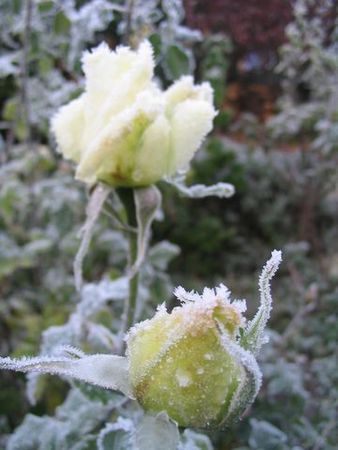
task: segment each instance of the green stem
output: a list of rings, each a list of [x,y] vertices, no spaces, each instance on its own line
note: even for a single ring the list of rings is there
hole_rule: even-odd
[[[135,314],[137,303],[139,279],[138,271],[129,278],[129,295],[125,304],[123,318],[124,316],[124,322],[122,332],[123,335],[135,322]],[[134,228],[137,228],[137,222],[135,205],[134,200],[133,189],[119,189],[118,194],[121,200],[124,205],[127,217],[128,225]],[[129,232],[129,258],[128,262],[130,268],[133,266],[137,258],[137,233],[133,233]]]
[[[138,291],[139,278],[139,274],[137,271],[129,280],[129,295],[128,308],[126,316],[126,331],[134,324],[135,320],[135,312],[137,303]],[[131,268],[136,260],[137,252],[137,235],[133,234],[130,234],[129,242],[130,256],[131,256],[130,261],[130,266]]]

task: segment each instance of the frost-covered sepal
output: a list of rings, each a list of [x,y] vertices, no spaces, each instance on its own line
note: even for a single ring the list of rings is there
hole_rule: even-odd
[[[234,342],[229,336],[228,332],[221,325],[221,339],[225,349],[236,359],[243,369],[241,380],[228,408],[227,413],[219,427],[228,426],[233,422],[237,421],[254,401],[260,389],[262,382],[262,375],[257,362],[252,352],[244,349],[238,342]]]
[[[55,374],[72,378],[102,387],[108,389],[119,390],[129,397],[133,398],[129,382],[128,367],[128,362],[126,358],[121,356],[104,354],[89,355],[85,355],[81,352],[69,347],[65,347],[62,356],[53,356],[25,357],[20,359],[4,358],[0,358],[0,368],[22,372],[36,372],[48,374]]]
[[[165,181],[172,185],[183,195],[190,198],[203,198],[213,196],[221,198],[229,198],[233,196],[235,192],[235,189],[233,185],[229,183],[219,182],[213,185],[208,186],[201,184],[196,184],[188,187],[185,183],[185,178],[186,172],[178,173],[175,177],[167,178]]]
[[[274,250],[271,254],[271,257],[266,264],[263,269],[259,279],[260,305],[255,317],[248,323],[242,335],[241,342],[242,347],[251,351],[255,354],[257,354],[261,347],[266,341],[265,334],[265,330],[268,319],[269,319],[272,307],[272,300],[270,282],[277,271],[282,259],[282,255],[281,251]]]

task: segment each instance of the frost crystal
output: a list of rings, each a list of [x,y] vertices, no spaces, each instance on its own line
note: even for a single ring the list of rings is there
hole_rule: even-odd
[[[246,311],[246,304],[245,300],[234,300],[232,303],[230,298],[231,292],[224,284],[221,284],[214,289],[206,288],[205,287],[201,295],[194,291],[187,292],[183,287],[179,286],[174,291],[174,295],[183,303],[181,311],[186,313],[187,319],[190,315],[191,309],[195,311],[199,310],[203,312],[211,314],[217,306],[228,306],[235,312],[238,317],[240,326],[244,326],[245,319],[241,314]]]

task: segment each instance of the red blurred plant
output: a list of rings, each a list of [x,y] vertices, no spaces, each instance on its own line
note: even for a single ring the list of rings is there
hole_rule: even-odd
[[[234,43],[236,53],[239,59],[253,51],[261,57],[264,66],[271,58],[271,53],[276,54],[279,46],[284,42],[285,38],[284,30],[286,25],[291,21],[292,15],[292,0],[214,0],[210,2],[203,0],[185,0],[186,16],[188,25],[200,29],[204,32],[222,32],[229,35]]]

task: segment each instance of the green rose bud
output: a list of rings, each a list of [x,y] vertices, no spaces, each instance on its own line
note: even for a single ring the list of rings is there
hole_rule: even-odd
[[[230,301],[228,289],[222,285],[214,290],[205,289],[201,296],[193,292],[187,294],[182,287],[175,290],[175,294],[182,304],[168,313],[163,304],[153,318],[135,325],[127,336],[127,356],[129,361],[130,379],[134,395],[145,410],[154,413],[164,411],[181,426],[189,427],[221,427],[240,417],[257,395],[261,382],[261,374],[254,356],[264,341],[262,334],[271,308],[271,299],[269,281],[275,272],[281,259],[280,252],[273,252],[272,258],[266,265],[260,278],[261,300],[261,307],[253,320],[247,324],[242,314],[246,309],[245,301]]]
[[[164,410],[181,426],[205,427],[220,424],[245,373],[239,362],[225,349],[221,339],[219,323],[223,325],[233,340],[244,320],[241,313],[245,304],[237,302],[231,305],[228,301],[228,292],[224,286],[215,291],[205,290],[202,297],[192,294],[186,294],[182,288],[175,291],[178,298],[184,301],[183,305],[174,309],[169,315],[163,306],[158,311],[153,319],[140,323],[128,335],[128,356],[130,363],[130,375],[136,398],[145,409],[155,413]]]
[[[85,75],[85,92],[77,99],[62,107],[52,119],[52,127],[59,149],[65,157],[77,162],[76,178],[90,184],[101,181],[114,187],[140,187],[152,184],[164,177],[174,175],[177,171],[186,167],[206,135],[212,128],[212,121],[216,113],[212,103],[212,90],[209,84],[194,85],[192,77],[183,77],[163,92],[154,80],[154,61],[150,42],[144,41],[135,52],[127,47],[119,47],[116,51],[112,51],[104,44],[83,55],[83,68]]]

